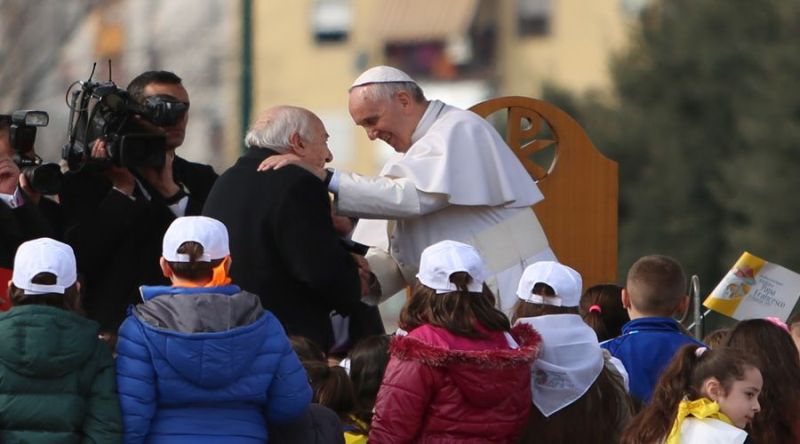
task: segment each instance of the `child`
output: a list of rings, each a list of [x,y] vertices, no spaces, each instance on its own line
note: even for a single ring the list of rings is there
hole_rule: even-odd
[[[531,369],[532,401],[534,405],[520,443],[556,442],[573,443],[596,443],[601,444],[618,442],[621,433],[631,416],[630,400],[626,392],[623,377],[599,346],[595,332],[578,316],[578,305],[581,295],[582,277],[570,267],[555,262],[544,261],[535,263],[524,270],[517,292],[519,300],[515,306],[514,319],[517,324],[530,324],[542,337],[542,350]],[[584,427],[576,427],[575,423],[582,423]]]
[[[40,238],[23,243],[18,247],[8,293],[12,306],[11,310],[0,315],[0,370],[0,443],[119,443],[121,438],[121,422],[111,353],[106,343],[98,339],[99,323],[81,317],[79,287],[73,250],[66,244],[47,238]]]
[[[673,259],[665,256],[652,255],[640,258],[633,264],[628,272],[626,286],[622,291],[622,304],[628,311],[631,321],[624,325],[621,336],[600,344],[614,356],[621,360],[629,374],[630,382],[630,391],[635,403],[648,403],[658,377],[680,347],[687,344],[702,345],[702,343],[683,333],[679,325],[671,316],[686,310],[688,302],[686,277],[680,264]]]
[[[517,326],[512,331],[505,315],[495,308],[495,298],[484,284],[487,273],[478,252],[472,246],[452,241],[442,241],[426,248],[422,253],[414,291],[401,312],[399,325],[408,335],[393,337],[390,349],[391,356],[378,394],[369,439],[370,443],[415,442],[483,442],[504,443],[513,442],[525,424],[530,407],[530,366],[538,350],[540,338],[528,325]]]
[[[763,375],[764,385],[761,396],[763,410],[751,424],[750,433],[756,443],[785,444],[795,444],[800,442],[800,377],[800,360],[790,336],[784,329],[767,320],[759,319],[750,319],[738,323],[728,335],[728,346],[741,350],[753,359],[759,367]]]
[[[743,429],[752,421],[760,409],[758,398],[762,387],[762,376],[754,361],[741,351],[724,347],[713,349],[695,345],[687,345],[680,349],[661,376],[653,394],[651,403],[634,418],[623,436],[623,444],[650,444],[654,443],[677,444],[742,444],[748,435]]]
[[[288,421],[302,414],[309,404],[311,393],[306,374],[277,319],[262,307],[258,297],[231,284],[227,274],[230,264],[227,229],[218,221],[202,216],[176,218],[164,235],[161,263],[163,274],[172,281],[173,287],[140,287],[144,303],[133,307],[120,329],[118,346],[117,375],[126,443],[267,443],[267,423]]]
[[[389,352],[390,335],[373,335],[365,338],[358,342],[350,351],[348,360],[349,364],[349,375],[353,385],[356,401],[356,419],[367,425],[371,424],[375,402],[390,357]]]
[[[623,306],[621,298],[622,287],[615,284],[598,284],[586,290],[581,298],[579,307],[581,318],[595,331],[600,342],[619,336],[623,325],[630,321],[629,315]]]
[[[329,365],[325,362],[311,361],[304,362],[314,394],[313,401],[332,410],[337,414],[343,430],[341,436],[346,444],[363,444],[367,442],[368,426],[355,418],[356,403],[353,385],[344,368],[337,365]]]

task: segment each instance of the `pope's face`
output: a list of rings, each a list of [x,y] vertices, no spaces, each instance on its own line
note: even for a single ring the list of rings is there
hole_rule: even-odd
[[[407,94],[396,93],[389,99],[378,98],[374,99],[365,93],[365,87],[359,87],[352,90],[349,95],[349,111],[356,125],[361,126],[366,132],[370,140],[380,139],[394,148],[396,152],[404,153],[410,148],[412,135],[418,122],[409,112],[410,98]]]

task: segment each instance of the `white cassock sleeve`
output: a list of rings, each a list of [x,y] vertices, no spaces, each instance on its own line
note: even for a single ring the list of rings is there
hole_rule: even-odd
[[[448,203],[446,196],[422,192],[416,189],[415,185],[407,178],[367,177],[352,173],[341,172],[339,178],[339,193],[335,202],[337,213],[362,219],[402,219],[427,214],[445,207]]]

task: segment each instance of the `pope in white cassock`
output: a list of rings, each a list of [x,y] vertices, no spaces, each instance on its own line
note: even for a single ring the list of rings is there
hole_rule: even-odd
[[[328,182],[339,214],[361,218],[351,238],[355,241],[371,246],[366,258],[380,286],[376,285],[367,300],[377,304],[414,282],[422,250],[446,238],[476,246],[493,275],[486,282],[498,298],[501,310],[509,314],[515,302],[517,285],[525,266],[540,260],[556,260],[542,229],[530,207],[544,198],[521,163],[492,126],[479,115],[434,100],[428,101],[414,80],[400,70],[386,66],[378,66],[363,72],[351,86],[349,94],[349,111],[355,123],[364,128],[370,140],[381,139],[397,152],[384,166],[379,176],[373,177],[303,165],[296,159],[271,157],[260,168],[278,167],[290,163],[300,164]]]

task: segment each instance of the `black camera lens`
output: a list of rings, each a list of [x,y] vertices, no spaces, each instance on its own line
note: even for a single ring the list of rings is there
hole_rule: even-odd
[[[48,195],[53,195],[59,193],[61,189],[63,176],[59,166],[54,163],[41,164],[43,165],[26,166],[22,168],[22,172],[25,176],[32,189],[40,193]]]

